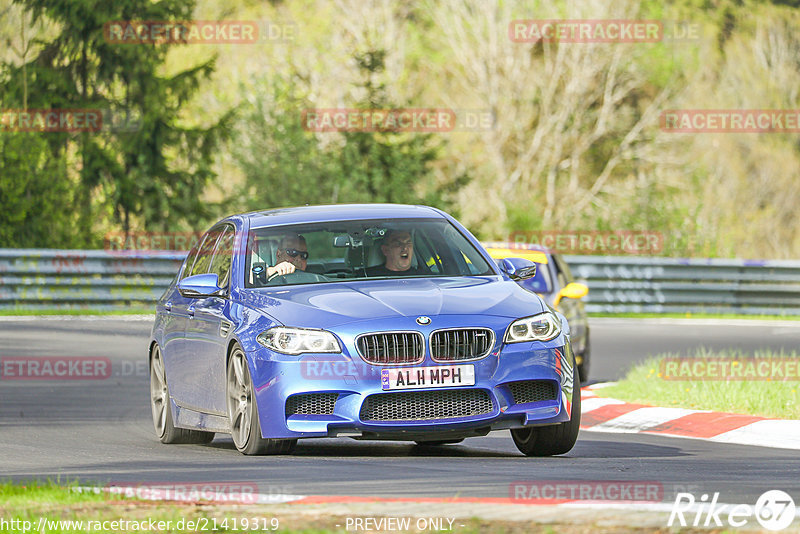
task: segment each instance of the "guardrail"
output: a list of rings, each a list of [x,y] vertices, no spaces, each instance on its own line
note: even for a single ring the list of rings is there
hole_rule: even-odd
[[[775,315],[800,315],[800,261],[788,260],[754,261],[748,260],[578,256],[564,256],[574,276],[587,282],[590,292],[586,299],[587,311],[594,313],[665,313],[669,312],[758,314]]]
[[[800,261],[771,261],[680,259],[647,257],[565,256],[575,277],[588,283],[591,293],[584,299],[589,313],[656,313],[671,312],[800,315]],[[0,308],[38,309],[69,308],[118,309],[151,306],[173,279],[185,253],[145,253],[90,250],[0,249]]]
[[[0,249],[0,309],[17,308],[31,309],[76,308],[111,309],[123,309],[127,307],[151,307],[176,275],[186,253],[160,253],[114,252],[99,250],[9,249]]]

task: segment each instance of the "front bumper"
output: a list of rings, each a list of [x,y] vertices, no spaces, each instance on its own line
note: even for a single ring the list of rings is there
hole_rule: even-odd
[[[287,356],[262,348],[248,354],[263,438],[301,438],[346,436],[367,439],[417,440],[458,438],[485,434],[492,430],[556,424],[570,420],[573,379],[572,367],[573,357],[568,337],[563,334],[548,343],[536,342],[512,344],[497,342],[490,355],[475,361],[443,364],[432,361],[428,353],[422,363],[402,367],[422,367],[456,365],[474,365],[475,384],[470,386],[425,388],[384,391],[381,384],[381,365],[366,364],[355,351],[352,340],[337,333],[346,352],[340,354]],[[529,383],[539,391],[551,391],[546,395],[523,395],[519,391],[530,391],[520,383]]]

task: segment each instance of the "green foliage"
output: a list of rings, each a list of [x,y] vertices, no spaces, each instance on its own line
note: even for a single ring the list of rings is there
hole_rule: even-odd
[[[516,232],[522,233],[540,231],[545,229],[542,226],[541,211],[539,205],[524,203],[517,203],[508,207],[508,225],[511,230],[510,235],[512,235]]]
[[[559,230],[639,230],[663,232],[667,256],[798,257],[800,234],[794,221],[800,186],[792,172],[800,162],[800,148],[793,134],[672,134],[659,130],[658,115],[664,109],[797,109],[800,65],[798,0],[732,0],[620,1],[601,8],[598,4],[533,1],[393,2],[379,9],[374,3],[301,0],[294,2],[143,0],[18,0],[0,13],[0,109],[97,108],[131,120],[127,127],[87,133],[0,133],[0,246],[98,247],[102,231],[199,229],[220,214],[282,206],[340,202],[394,202],[430,204],[451,211],[483,239],[499,239],[514,231]],[[118,45],[104,40],[103,24],[112,21],[212,19],[294,21],[294,39],[241,46]],[[439,107],[489,111],[496,117],[494,130],[429,134],[405,132],[312,132],[302,127],[303,110],[318,108],[378,109]],[[655,43],[512,43],[506,38],[510,19],[579,18],[643,19],[693,25],[701,30],[699,38]],[[19,28],[28,21],[27,44]],[[238,105],[235,116],[224,111]]]
[[[236,159],[245,176],[244,186],[236,193],[232,201],[246,210],[314,203],[328,203],[336,201],[336,165],[332,155],[320,149],[314,135],[303,129],[300,115],[304,105],[302,100],[296,97],[296,85],[277,79],[271,83],[269,88],[260,87],[261,92],[241,109],[242,119],[238,122],[232,149]]]
[[[439,156],[430,134],[413,134],[393,131],[367,132],[322,133],[319,140],[313,132],[306,130],[302,122],[303,112],[314,107],[311,102],[301,97],[297,78],[286,81],[275,77],[267,91],[263,92],[242,110],[243,118],[237,130],[234,150],[245,176],[244,194],[236,195],[235,199],[251,209],[309,204],[345,202],[441,203],[448,190],[427,186],[433,181],[431,165]],[[373,75],[383,70],[383,51],[373,51],[355,58],[364,78],[361,86],[365,91],[365,99],[357,104],[358,109],[393,109],[399,107],[387,100],[383,86],[373,82]]]
[[[212,168],[215,145],[224,134],[227,117],[209,126],[186,126],[181,121],[181,114],[203,79],[213,72],[213,60],[196,65],[168,77],[160,73],[169,47],[149,44],[115,44],[105,39],[103,29],[106,22],[125,20],[185,20],[191,18],[195,3],[180,0],[107,2],[100,0],[65,3],[53,0],[19,0],[34,22],[45,20],[55,23],[58,33],[47,40],[40,52],[23,66],[6,65],[9,74],[2,78],[0,97],[7,108],[52,109],[104,109],[104,128],[101,132],[64,133],[42,132],[38,150],[46,152],[31,154],[31,167],[40,156],[48,161],[48,171],[58,190],[71,189],[72,201],[61,208],[79,215],[72,226],[73,245],[98,245],[96,221],[107,214],[127,232],[141,225],[142,229],[161,228],[184,220],[193,225],[211,215],[202,198],[203,192],[215,176]],[[53,236],[34,232],[34,239],[27,246],[64,246]],[[33,195],[33,211],[48,212],[50,207],[46,195]]]
[[[716,360],[731,359],[743,367],[750,359],[785,360],[796,363],[798,352],[758,350],[752,355],[736,350],[715,351],[701,347],[687,357],[679,354],[665,354],[649,357],[631,367],[623,379],[611,386],[597,391],[599,395],[637,403],[659,406],[699,409],[796,420],[800,415],[800,386],[796,377],[761,377],[744,379],[730,378],[718,367],[719,375],[708,378],[689,375],[668,378],[662,375],[665,370],[665,360],[674,362],[679,358],[688,358],[688,361],[712,359]]]
[[[71,248],[79,244],[71,230],[75,216],[71,209],[75,187],[68,181],[64,180],[64,158],[51,158],[50,149],[43,137],[33,133],[7,133],[0,133],[0,197],[2,204],[0,211],[0,248],[26,248],[43,244],[56,248]]]

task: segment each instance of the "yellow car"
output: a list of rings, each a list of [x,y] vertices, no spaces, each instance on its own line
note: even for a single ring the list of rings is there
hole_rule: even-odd
[[[522,287],[538,294],[550,305],[565,315],[570,325],[572,344],[578,366],[581,382],[588,382],[590,349],[588,317],[581,299],[588,294],[589,288],[584,284],[575,282],[567,264],[560,255],[537,249],[507,248],[505,244],[487,243],[485,248],[496,261],[509,257],[527,258],[537,264],[537,272],[534,277],[518,282]]]

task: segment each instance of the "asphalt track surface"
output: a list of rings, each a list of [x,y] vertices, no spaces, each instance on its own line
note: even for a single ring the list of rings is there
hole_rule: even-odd
[[[0,356],[88,356],[111,358],[113,375],[105,380],[0,380],[0,476],[18,480],[49,477],[103,484],[226,482],[255,484],[263,494],[380,496],[385,497],[509,497],[510,485],[516,481],[628,481],[661,483],[665,501],[671,502],[676,491],[720,493],[720,502],[754,504],[759,495],[768,489],[783,489],[800,504],[800,458],[796,451],[646,435],[582,432],[574,449],[563,457],[527,458],[519,454],[506,430],[445,447],[425,448],[401,442],[356,441],[348,438],[301,440],[294,456],[246,457],[238,453],[227,435],[219,435],[210,445],[162,445],[155,438],[150,417],[146,350],[151,322],[110,317],[93,319],[56,319],[0,320]],[[760,348],[796,350],[800,347],[800,323],[702,324],[625,319],[592,320],[592,374],[595,379],[617,379],[630,364],[649,354],[667,351],[684,353],[694,347],[737,348],[747,353]]]

